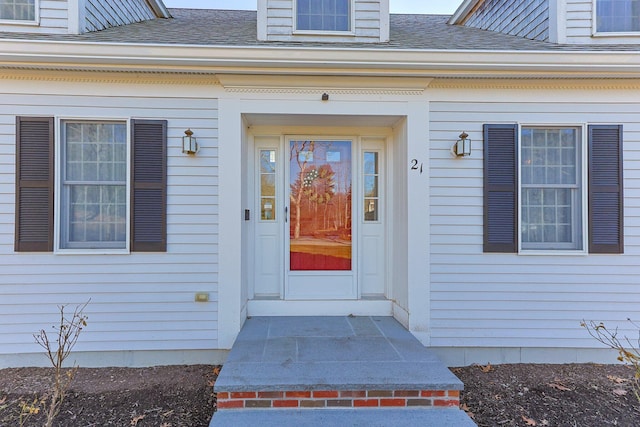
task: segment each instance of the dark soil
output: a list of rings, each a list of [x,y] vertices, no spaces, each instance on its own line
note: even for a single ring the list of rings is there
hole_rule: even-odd
[[[180,426],[207,426],[214,411],[214,401],[213,386],[220,367],[199,365],[195,366],[177,366],[134,369],[122,368],[78,369],[67,396],[53,426],[139,426],[173,427]],[[21,402],[30,403],[50,392],[52,370],[40,368],[0,369],[0,426],[20,426]],[[38,415],[29,415],[26,426],[43,426],[45,418],[43,407]]]
[[[480,427],[489,426],[545,426],[598,427],[613,426],[640,427],[640,405],[633,391],[633,370],[627,366],[615,365],[573,364],[567,365],[545,365],[517,364],[516,365],[476,366],[451,369],[465,383],[465,390],[462,396],[462,406]]]
[[[633,371],[629,368],[617,365],[529,365],[474,366],[451,369],[466,384],[461,405],[479,426],[564,426],[571,427],[640,426],[640,406],[632,390]],[[137,369],[123,368],[79,369],[54,426],[157,426],[164,427],[187,426],[207,426],[214,411],[215,399],[212,388],[220,368],[213,366],[175,366]],[[20,402],[31,403],[47,394],[50,389],[50,370],[40,368],[0,369],[0,426],[20,426]],[[29,416],[25,426],[43,426],[44,414],[42,408],[39,414]]]

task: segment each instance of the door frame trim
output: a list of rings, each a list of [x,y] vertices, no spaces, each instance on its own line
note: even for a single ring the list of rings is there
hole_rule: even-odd
[[[428,168],[432,143],[430,136],[430,97],[427,92],[418,96],[388,95],[381,99],[346,95],[326,104],[308,100],[297,95],[228,93],[218,99],[218,183],[219,226],[217,246],[220,250],[217,258],[218,272],[212,283],[213,289],[217,291],[218,329],[214,339],[221,348],[230,348],[247,315],[247,304],[250,298],[249,276],[254,260],[249,254],[251,225],[243,220],[243,209],[250,205],[247,200],[246,163],[250,132],[259,125],[278,125],[279,133],[282,125],[292,125],[287,133],[306,132],[308,127],[325,123],[336,116],[338,124],[355,125],[351,132],[363,129],[363,133],[379,133],[391,136],[389,163],[393,167],[389,198],[393,203],[393,223],[390,227],[388,246],[393,252],[389,254],[392,280],[387,297],[407,313],[409,330],[427,346],[430,341],[431,301],[431,274],[424,268],[431,265],[430,242],[430,223],[425,216],[429,212],[430,188],[429,173],[417,174],[410,170],[410,159],[419,159]]]
[[[265,145],[255,142],[260,138],[272,138],[279,141],[278,150],[284,164],[281,179],[285,180],[289,173],[284,171],[289,168],[287,150],[290,139],[310,138],[321,140],[347,140],[352,142],[352,191],[354,199],[358,197],[357,201],[352,202],[352,226],[355,232],[361,228],[359,221],[362,207],[360,207],[361,185],[359,174],[363,171],[360,158],[363,151],[363,140],[370,138],[383,140],[383,145],[385,164],[383,168],[386,175],[384,182],[385,192],[390,192],[392,160],[391,152],[394,133],[392,128],[384,127],[339,127],[317,126],[250,126],[245,140],[247,144],[248,166],[255,168],[257,151]],[[280,269],[281,278],[280,295],[266,295],[262,298],[255,298],[255,258],[256,231],[254,221],[251,221],[248,242],[251,252],[250,271],[247,272],[248,281],[247,304],[254,307],[264,304],[272,304],[277,301],[291,302],[306,301],[302,299],[286,299],[286,283],[288,274],[283,257]],[[356,302],[362,301],[362,277],[363,267],[360,259],[362,239],[353,240],[352,253],[354,281],[356,288],[356,298],[343,300],[339,297],[332,299],[312,298],[307,301],[347,301]],[[254,206],[257,193],[255,171],[249,171],[248,177],[251,187],[244,197],[248,206]],[[389,258],[385,260],[384,290],[380,297],[391,300],[391,292]],[[387,225],[384,231],[385,252],[389,255],[391,248],[391,228]],[[285,258],[287,245],[285,238],[287,224],[282,224],[281,251]],[[382,217],[388,222],[392,220],[392,212],[389,208]],[[279,213],[284,216],[284,200]],[[260,212],[255,212],[252,219],[256,219]],[[281,197],[288,198],[288,190]],[[381,313],[376,308],[372,314]],[[390,196],[384,203],[391,203]],[[388,312],[389,308],[385,306],[383,312]],[[371,300],[365,295],[366,302]],[[286,204],[290,205],[287,199]]]

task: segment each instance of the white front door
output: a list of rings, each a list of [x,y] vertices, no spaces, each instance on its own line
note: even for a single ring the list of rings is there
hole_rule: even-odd
[[[384,297],[386,278],[386,249],[384,157],[385,137],[364,138],[360,137],[281,136],[255,136],[253,153],[254,211],[254,244],[253,299],[306,300],[355,300],[363,297]]]

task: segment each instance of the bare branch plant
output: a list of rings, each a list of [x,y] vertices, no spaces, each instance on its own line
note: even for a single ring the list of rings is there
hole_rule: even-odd
[[[602,322],[598,323],[591,321],[587,322],[583,320],[581,326],[587,329],[589,334],[598,341],[608,347],[617,351],[618,355],[617,360],[631,366],[634,370],[634,379],[632,383],[634,394],[640,403],[640,325],[630,319],[627,319],[634,328],[638,330],[638,338],[633,340],[626,336],[620,336],[617,326],[614,330],[608,329]]]
[[[90,301],[76,306],[71,317],[65,313],[66,305],[59,306],[60,318],[59,324],[53,326],[53,333],[49,333],[43,329],[38,334],[34,334],[35,341],[44,349],[53,369],[53,383],[51,393],[47,400],[48,404],[45,427],[51,427],[55,418],[58,414],[70,385],[78,368],[74,361],[70,368],[64,369],[65,361],[71,353],[79,338],[81,332],[87,325],[87,315],[83,312]]]

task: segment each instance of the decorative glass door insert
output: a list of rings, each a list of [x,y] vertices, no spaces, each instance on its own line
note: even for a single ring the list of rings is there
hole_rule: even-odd
[[[308,140],[294,140],[289,143],[290,157],[290,243],[289,247],[290,271],[352,271],[352,141]]]

